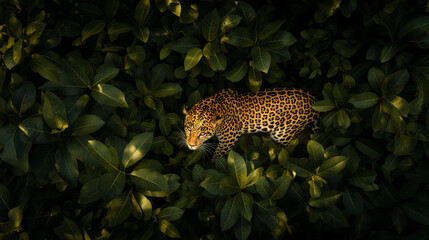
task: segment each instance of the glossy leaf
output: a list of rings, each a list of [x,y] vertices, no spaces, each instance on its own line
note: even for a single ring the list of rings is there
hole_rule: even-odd
[[[186,72],[187,71],[193,68],[194,66],[198,64],[202,57],[203,56],[202,51],[200,48],[193,48],[187,52],[184,62],[184,67]]]
[[[68,123],[66,110],[65,106],[63,102],[58,96],[53,93],[49,91],[45,94],[43,106],[43,116],[48,126],[55,130],[60,131],[60,132],[65,130],[65,129],[69,127]]]
[[[234,198],[228,198],[225,203],[225,204],[222,209],[220,217],[222,231],[225,231],[233,227],[234,225],[237,221],[240,215],[238,214],[240,213],[238,203],[236,199]]]
[[[92,89],[91,93],[92,97],[99,103],[105,105],[113,107],[128,107],[128,105],[125,99],[125,95],[124,94],[121,90],[117,88],[112,85],[106,84],[98,84]]]
[[[230,175],[237,183],[240,188],[244,188],[247,182],[247,170],[246,165],[244,160],[238,153],[231,151],[228,155],[228,160],[227,158],[228,166],[228,170]]]
[[[93,133],[100,129],[105,123],[102,119],[95,115],[87,114],[81,116],[77,118],[76,122],[72,125],[71,130],[73,135],[76,136],[82,136]]]
[[[348,101],[351,103],[356,107],[359,108],[363,108],[363,109],[372,107],[373,106],[379,102],[379,98],[378,95],[372,92],[366,92],[355,95]]]
[[[137,186],[150,191],[168,191],[169,188],[167,180],[164,178],[162,174],[157,171],[150,169],[143,168],[141,169],[135,170],[132,172],[130,174],[131,179]]]
[[[253,63],[256,69],[262,72],[267,73],[270,67],[271,63],[271,56],[269,52],[265,49],[260,47],[254,47],[251,52],[252,57],[253,59]]]
[[[181,208],[170,206],[172,207],[168,207],[161,209],[161,210],[157,215],[157,219],[161,220],[174,221],[175,221],[181,218],[184,212],[184,210],[180,209]]]
[[[115,67],[111,66],[106,66],[102,68],[101,68],[94,77],[93,84],[94,87],[95,85],[105,83],[115,78],[119,72],[119,69]]]
[[[220,21],[219,16],[216,10],[217,9],[214,9],[205,16],[204,17],[202,21],[202,33],[204,37],[207,41],[211,41],[215,40],[218,34],[219,29],[220,25]]]
[[[336,156],[334,157],[329,159],[324,162],[316,171],[319,176],[323,178],[327,178],[335,176],[345,168],[347,163],[347,157],[343,156]]]
[[[103,20],[94,20],[86,24],[82,31],[82,41],[84,41],[88,38],[99,33],[105,28],[106,24]]]
[[[142,133],[133,137],[133,138],[127,145],[124,150],[124,152],[122,156],[122,164],[123,164],[125,168],[127,168],[133,165],[139,161],[140,159],[144,157],[149,150],[152,144],[153,138],[153,133],[145,132],[147,133]]]
[[[108,170],[114,170],[118,171],[118,157],[116,151],[112,150],[112,148],[108,148],[105,144],[96,140],[89,140],[88,143],[88,150],[92,157],[101,165]]]
[[[68,240],[72,239],[79,240],[83,240],[82,232],[76,223],[70,219],[64,216],[64,220],[61,225],[53,229],[58,238],[62,240]]]

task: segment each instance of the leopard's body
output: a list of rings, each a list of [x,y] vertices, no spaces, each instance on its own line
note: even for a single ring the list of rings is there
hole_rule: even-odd
[[[184,125],[186,137],[186,143],[189,148],[194,150],[198,148],[208,139],[214,135],[218,137],[219,143],[212,159],[213,162],[217,157],[225,155],[232,147],[242,134],[261,132],[267,132],[276,142],[286,145],[302,131],[308,126],[317,122],[318,118],[318,113],[310,107],[315,101],[314,97],[308,93],[298,89],[274,88],[276,89],[268,89],[255,92],[243,93],[228,89],[223,90],[210,97],[202,100],[189,110],[183,109],[186,116]]]

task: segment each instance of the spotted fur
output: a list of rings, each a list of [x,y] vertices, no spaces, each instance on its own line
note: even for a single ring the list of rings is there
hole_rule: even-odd
[[[190,110],[184,109],[184,113],[186,116],[184,126],[186,137],[186,143],[189,148],[193,150],[198,148],[208,139],[215,135],[219,138],[219,143],[215,151],[212,161],[214,161],[217,157],[225,155],[230,150],[241,134],[261,132],[267,132],[276,141],[281,144],[286,145],[309,125],[315,125],[319,117],[317,112],[310,107],[315,102],[315,98],[308,93],[298,89],[275,88],[243,94],[230,89],[223,90],[208,98],[204,99],[191,108]]]

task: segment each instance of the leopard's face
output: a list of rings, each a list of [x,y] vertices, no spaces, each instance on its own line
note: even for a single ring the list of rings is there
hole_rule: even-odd
[[[202,146],[203,143],[214,135],[217,124],[221,121],[218,119],[206,109],[201,109],[197,107],[194,107],[190,110],[184,109],[183,111],[186,116],[184,124],[184,129],[186,136],[186,144],[190,150],[195,150]]]

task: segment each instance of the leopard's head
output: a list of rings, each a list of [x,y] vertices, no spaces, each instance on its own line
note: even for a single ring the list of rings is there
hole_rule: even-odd
[[[190,150],[195,150],[202,146],[205,141],[212,137],[215,133],[216,127],[221,123],[222,119],[216,116],[210,109],[210,108],[202,104],[198,104],[189,109],[187,107],[183,108],[183,112],[185,115],[184,129],[186,137],[186,144]]]

